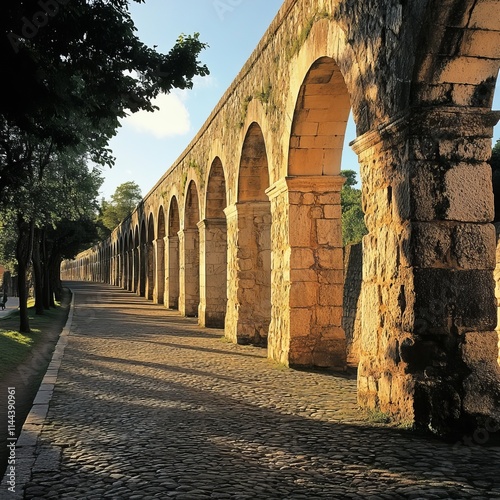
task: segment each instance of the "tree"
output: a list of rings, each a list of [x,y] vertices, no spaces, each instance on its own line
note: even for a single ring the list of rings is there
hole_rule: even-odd
[[[9,75],[0,94],[0,206],[11,219],[17,230],[16,254],[18,263],[21,319],[21,331],[28,331],[25,277],[33,252],[33,243],[44,236],[37,233],[43,225],[38,219],[43,212],[29,198],[41,201],[47,166],[75,153],[98,164],[111,166],[115,163],[107,143],[116,133],[120,118],[140,110],[154,110],[151,100],[162,92],[168,92],[173,88],[191,88],[194,75],[208,75],[208,70],[197,58],[205,46],[196,34],[189,36],[181,35],[172,49],[165,55],[144,45],[135,34],[136,30],[128,9],[130,1],[125,0],[19,0],[5,5],[0,16],[0,32],[7,35],[0,38],[0,64]],[[79,167],[86,170],[86,162],[82,162]],[[58,162],[62,167],[72,162]],[[34,259],[39,257],[37,248]]]
[[[357,183],[356,176],[356,172],[352,170],[342,170],[341,175],[346,177],[346,181],[341,191],[342,223],[342,237],[344,246],[360,242],[363,236],[368,233],[364,221],[364,214],[362,209],[361,190],[354,187]]]
[[[0,64],[9,75],[5,80],[0,99],[0,145],[5,152],[0,165],[0,198],[8,185],[16,185],[25,174],[24,169],[19,167],[16,154],[11,155],[10,132],[15,129],[17,135],[27,134],[32,138],[52,141],[54,150],[85,143],[90,158],[99,164],[112,165],[113,159],[108,147],[109,140],[116,132],[120,118],[140,110],[153,110],[152,99],[162,92],[168,92],[174,88],[191,88],[194,75],[208,75],[208,69],[198,61],[199,53],[206,47],[197,34],[190,36],[181,35],[172,49],[165,55],[143,44],[136,35],[136,29],[129,13],[129,0],[20,0],[4,5],[0,18],[0,32],[5,33],[0,39]]]
[[[122,184],[117,187],[109,202],[102,200],[101,209],[102,217],[102,221],[105,227],[111,231],[116,228],[119,224],[131,214],[141,200],[142,196],[140,187],[134,181],[130,181]]]
[[[102,177],[96,168],[89,170],[86,165],[86,156],[83,151],[68,148],[63,152],[53,150],[51,141],[29,141],[26,134],[20,133],[15,144],[25,142],[19,149],[30,160],[23,163],[26,173],[25,182],[20,178],[15,188],[12,185],[6,189],[2,198],[2,219],[5,225],[9,224],[15,228],[16,241],[15,246],[15,254],[17,262],[19,299],[20,303],[20,332],[30,332],[27,308],[27,297],[26,276],[29,265],[32,261],[35,280],[36,313],[42,314],[45,308],[53,304],[48,267],[51,259],[46,235],[49,228],[55,229],[62,219],[76,220],[82,216],[93,217],[95,213],[98,190],[102,183]]]

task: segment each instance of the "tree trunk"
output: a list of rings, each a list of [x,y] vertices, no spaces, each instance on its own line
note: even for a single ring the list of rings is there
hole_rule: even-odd
[[[35,229],[34,234],[32,258],[35,286],[35,313],[38,315],[44,315],[44,286],[43,267],[40,249],[41,243],[41,232],[39,229]]]
[[[41,250],[43,265],[42,263],[43,279],[43,300],[44,308],[47,309],[54,306],[53,290],[52,289],[50,277],[50,264],[46,232],[47,231],[43,230],[41,240]]]
[[[31,257],[33,242],[33,238],[34,226],[33,222],[28,223],[23,219],[22,215],[18,215],[17,222],[18,234],[18,238],[16,246],[16,257],[18,264],[18,290],[19,300],[20,322],[19,331],[22,333],[30,333],[29,318],[27,304],[28,297],[27,282],[27,270]]]

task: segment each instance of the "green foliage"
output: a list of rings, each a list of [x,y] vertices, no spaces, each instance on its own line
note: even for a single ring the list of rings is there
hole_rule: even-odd
[[[103,225],[111,231],[115,228],[125,219],[130,216],[133,211],[142,198],[141,189],[135,182],[130,181],[122,184],[117,187],[114,194],[111,197],[111,201],[102,200],[101,205],[101,218]]]
[[[313,27],[315,23],[323,19],[331,18],[330,14],[326,11],[322,11],[317,13],[309,19],[300,32],[299,35],[292,40],[288,50],[288,58],[291,59],[296,55],[297,55],[301,48],[308,38]]]
[[[381,411],[377,409],[370,409],[365,412],[369,421],[378,424],[387,424],[391,423],[392,419],[391,418],[388,414]]]
[[[25,0],[4,5],[0,19],[0,31],[7,36],[0,37],[0,62],[2,68],[8,68],[9,78],[5,80],[0,99],[0,199],[6,187],[16,189],[27,178],[26,163],[31,161],[31,153],[39,142],[50,141],[53,151],[62,151],[69,147],[83,148],[88,159],[98,164],[110,166],[115,162],[108,145],[119,126],[119,119],[140,110],[155,110],[152,100],[160,93],[168,92],[174,88],[191,88],[196,75],[204,76],[208,74],[208,68],[198,60],[199,53],[207,46],[199,38],[199,34],[179,36],[174,46],[168,53],[162,54],[142,43],[129,13],[130,0],[115,0],[51,2],[58,7],[57,12],[49,16],[47,25],[36,27],[33,23],[27,32],[25,27],[41,9],[38,0]],[[27,149],[20,147],[29,140],[32,145]]]
[[[356,178],[356,172],[352,170],[342,170],[341,173],[347,179],[341,191],[342,223],[342,230],[343,246],[358,243],[367,232],[367,229],[364,222],[364,214],[362,209],[361,190],[354,187],[357,183]]]

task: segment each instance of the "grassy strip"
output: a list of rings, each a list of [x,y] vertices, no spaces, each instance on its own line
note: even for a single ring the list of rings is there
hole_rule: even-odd
[[[53,330],[55,325],[61,323],[67,313],[68,308],[58,303],[56,308],[45,311],[43,315],[36,315],[33,307],[29,307],[29,313],[31,334],[23,334],[18,332],[19,322],[19,312],[16,311],[3,318],[0,319],[0,380],[13,370],[28,357],[32,349],[42,340],[49,330]]]

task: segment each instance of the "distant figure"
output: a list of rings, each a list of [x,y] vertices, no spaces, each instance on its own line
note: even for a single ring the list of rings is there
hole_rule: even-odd
[[[7,294],[5,291],[2,298],[2,302],[1,300],[0,305],[1,310],[5,310],[5,305],[8,299]]]

